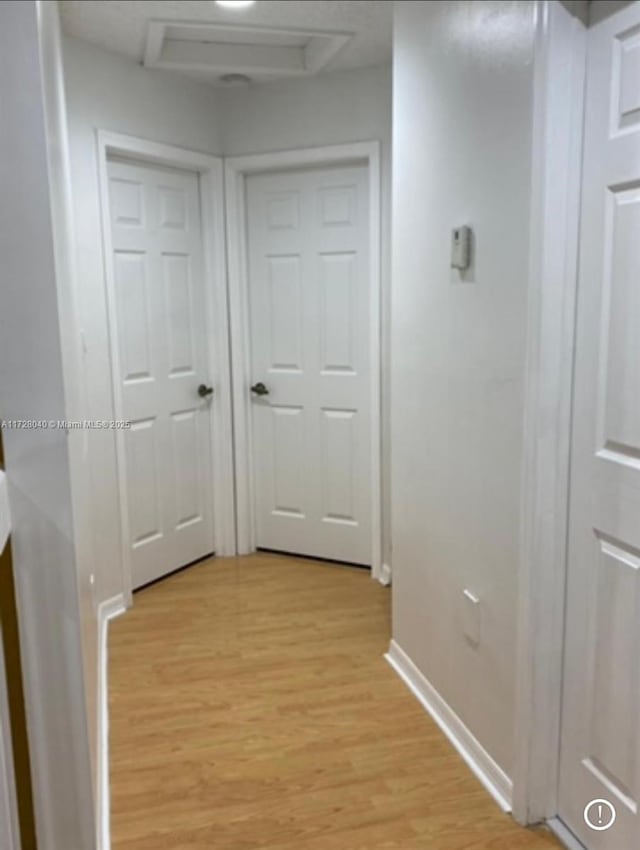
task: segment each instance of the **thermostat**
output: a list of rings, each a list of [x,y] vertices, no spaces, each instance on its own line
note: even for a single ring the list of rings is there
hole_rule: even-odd
[[[471,257],[471,228],[467,226],[462,226],[453,229],[452,234],[451,257],[451,267],[462,270],[469,268]]]

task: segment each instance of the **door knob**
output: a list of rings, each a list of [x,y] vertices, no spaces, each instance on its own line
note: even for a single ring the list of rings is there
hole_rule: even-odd
[[[202,398],[205,398],[212,395],[214,392],[214,387],[209,387],[204,384],[200,384],[197,391],[199,396]]]
[[[263,396],[269,394],[269,391],[263,382],[258,382],[251,387],[251,392],[258,396]]]

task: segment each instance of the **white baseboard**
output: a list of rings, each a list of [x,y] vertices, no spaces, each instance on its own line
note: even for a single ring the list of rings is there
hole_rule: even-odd
[[[548,828],[561,843],[569,850],[586,850],[585,846],[581,843],[565,825],[557,818],[552,818],[547,823]]]
[[[460,754],[467,764],[498,804],[503,811],[511,812],[513,784],[510,779],[488,753],[396,642],[392,640],[386,658],[389,663],[421,703]]]
[[[100,625],[105,624],[126,612],[127,607],[124,594],[119,594],[102,602],[98,607],[98,620]]]
[[[392,581],[392,573],[390,565],[384,562],[381,566],[379,580],[380,583],[385,586],[390,586]]]
[[[125,612],[127,608],[124,595],[118,595],[102,602],[97,608],[98,630],[98,673],[97,716],[98,732],[97,773],[97,842],[98,850],[111,850],[110,831],[109,749],[108,690],[108,626],[110,621]]]

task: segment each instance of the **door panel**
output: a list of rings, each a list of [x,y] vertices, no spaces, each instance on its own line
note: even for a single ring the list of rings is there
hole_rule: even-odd
[[[270,256],[268,260],[268,313],[270,320],[270,371],[287,370],[301,371],[302,353],[301,265],[299,256]]]
[[[353,252],[338,254],[324,254],[320,256],[321,268],[320,294],[321,300],[320,328],[321,338],[321,368],[323,375],[338,372],[354,374],[356,309],[357,311],[356,267],[357,255]]]
[[[151,380],[150,320],[147,267],[145,253],[117,251],[114,254],[114,273],[118,311],[118,345],[123,372],[123,381],[127,383],[146,379]]]
[[[252,400],[257,546],[364,564],[371,562],[370,517],[370,412],[368,220],[368,171],[363,166],[252,176],[247,181],[252,382],[263,381],[270,395]]]
[[[160,507],[158,473],[159,461],[157,446],[157,423],[155,418],[133,421],[130,430],[126,432],[127,449],[126,459],[131,545],[136,548],[162,537],[162,524]]]
[[[169,375],[194,374],[196,360],[194,346],[194,339],[196,335],[197,317],[194,312],[197,301],[193,289],[193,277],[189,257],[185,255],[164,255],[162,259],[163,269],[163,278],[166,290],[167,316],[167,337],[169,360]]]
[[[589,33],[584,164],[573,430],[567,610],[559,808],[561,817],[587,847],[602,850],[640,849],[640,557],[640,110],[640,3],[635,3],[595,26]],[[583,814],[590,799],[609,799],[618,816],[608,830],[590,829]]]
[[[356,454],[355,450],[358,430],[357,410],[334,410],[322,409],[322,437],[321,441],[322,461],[322,493],[323,497],[322,518],[325,522],[357,523],[355,464]]]
[[[272,431],[271,438],[273,446],[272,468],[270,476],[273,481],[273,501],[271,510],[274,515],[305,517],[306,507],[304,480],[305,410],[301,407],[271,405],[270,412]]]
[[[195,174],[130,162],[108,161],[115,326],[111,328],[112,346],[118,352],[119,372],[114,378],[123,417],[133,424],[122,436],[122,461],[124,526],[132,561],[133,587],[138,587],[214,551],[210,443],[210,402],[201,400],[196,391],[200,383],[208,384],[203,257],[198,179]]]

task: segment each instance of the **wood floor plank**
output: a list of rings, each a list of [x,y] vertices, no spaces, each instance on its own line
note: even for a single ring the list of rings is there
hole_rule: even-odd
[[[113,850],[471,850],[546,850],[560,846],[546,830],[524,830],[502,813],[432,721],[383,659],[390,635],[390,590],[372,582],[365,571],[301,559],[262,554],[237,559],[214,559],[177,574],[135,595],[134,609],[110,625],[110,728]]]

